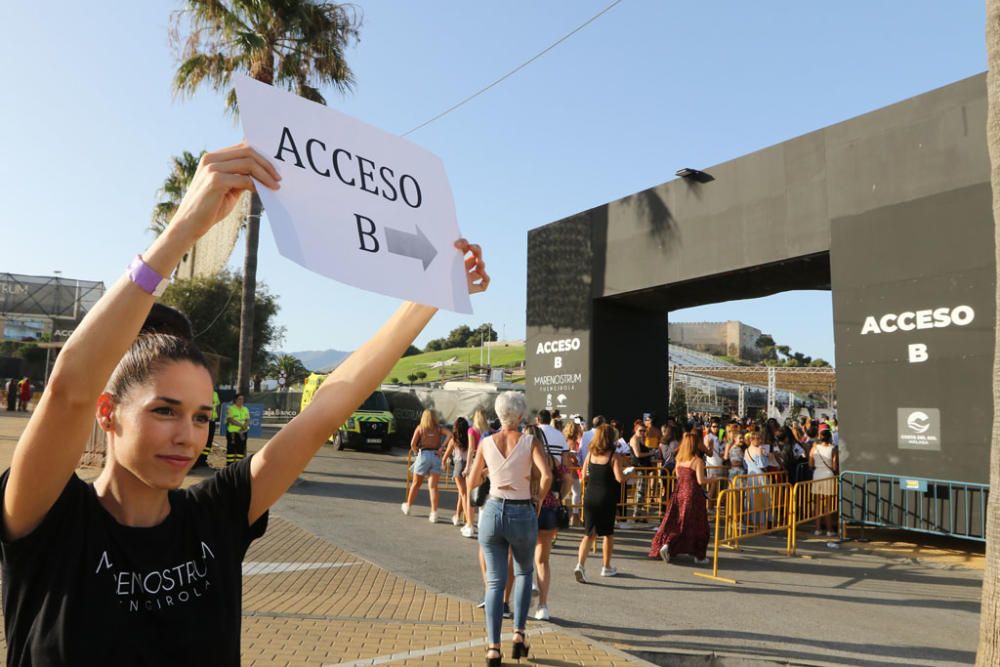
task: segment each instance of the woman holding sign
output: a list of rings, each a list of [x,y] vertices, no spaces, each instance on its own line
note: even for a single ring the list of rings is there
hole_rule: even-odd
[[[240,664],[241,563],[250,542],[265,533],[268,509],[291,485],[323,443],[377,385],[434,314],[435,308],[406,302],[375,335],[328,376],[310,405],[252,457],[236,462],[189,489],[179,488],[205,443],[212,410],[212,378],[204,358],[190,339],[162,333],[139,333],[167,276],[196,240],[230,212],[243,191],[254,189],[253,180],[276,190],[279,176],[265,158],[243,144],[205,154],[174,219],[160,237],[130,264],[125,274],[99,301],[69,338],[57,361],[48,386],[16,446],[10,468],[0,478],[3,502],[0,558],[9,664]],[[96,413],[108,440],[106,465],[94,483],[84,483],[75,473]],[[461,240],[455,246],[464,253],[469,292],[484,291],[489,282],[479,248]]]

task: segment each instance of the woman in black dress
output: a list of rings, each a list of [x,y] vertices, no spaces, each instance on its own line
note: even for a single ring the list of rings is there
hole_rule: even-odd
[[[578,583],[586,583],[585,562],[596,536],[603,536],[603,566],[600,575],[605,577],[616,576],[617,570],[611,566],[614,541],[614,530],[617,506],[621,492],[621,485],[625,479],[619,459],[615,454],[616,431],[607,424],[596,427],[583,467],[583,476],[585,483],[583,504],[585,533],[579,546],[578,563],[573,571]]]

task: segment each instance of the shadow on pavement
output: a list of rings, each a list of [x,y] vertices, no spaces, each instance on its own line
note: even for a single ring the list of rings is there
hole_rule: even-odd
[[[615,626],[615,633],[629,636],[629,649],[634,652],[643,648],[663,651],[665,642],[670,648],[688,651],[703,651],[706,655],[718,651],[736,653],[764,658],[831,662],[849,665],[871,665],[900,664],[900,647],[887,644],[853,643],[840,639],[829,641],[816,637],[805,638],[758,634],[736,630],[726,630],[728,640],[736,640],[736,645],[722,646],[711,637],[693,638],[685,631],[642,629],[633,629]],[[971,664],[975,659],[975,652],[926,646],[907,646],[911,653],[925,664],[948,662]],[[601,631],[608,627],[595,624],[553,619],[551,623],[563,627],[581,630],[603,641],[616,642],[616,638],[601,638]],[[816,652],[816,648],[823,649],[822,653]],[[881,660],[882,656],[894,660]]]

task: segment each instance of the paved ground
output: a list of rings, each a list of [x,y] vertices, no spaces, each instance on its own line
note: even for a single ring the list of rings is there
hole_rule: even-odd
[[[623,574],[615,579],[600,579],[598,561],[590,560],[591,585],[577,585],[571,574],[580,533],[572,530],[557,541],[553,559],[555,574],[551,603],[553,624],[649,657],[650,650],[704,655],[716,652],[772,658],[802,664],[865,665],[967,665],[974,660],[981,582],[981,547],[954,540],[915,545],[904,536],[869,535],[879,540],[868,544],[849,542],[835,552],[810,536],[800,538],[800,558],[784,557],[784,538],[757,538],[743,553],[724,552],[719,573],[740,581],[735,587],[693,577],[694,563],[667,566],[644,557],[651,531],[627,531],[619,538],[615,562]],[[422,491],[412,516],[400,514],[406,459],[402,456],[323,449],[297,484],[277,505],[277,512],[303,528],[433,590],[473,601],[483,594],[474,541],[462,538],[450,522],[455,496],[445,493],[439,525],[428,525],[427,493]]]
[[[623,575],[601,580],[597,560],[590,561],[591,585],[578,585],[571,576],[579,534],[571,530],[557,541],[553,561],[552,623],[531,622],[534,664],[556,665],[630,664],[624,650],[661,664],[704,664],[706,654],[744,656],[715,664],[910,665],[967,665],[974,660],[981,581],[981,547],[961,543],[877,532],[869,544],[847,543],[838,551],[828,549],[823,541],[803,540],[798,558],[782,556],[782,538],[759,538],[742,553],[724,552],[719,573],[739,580],[738,586],[720,584],[692,576],[693,563],[667,566],[644,556],[651,532],[635,530],[620,534],[615,561]],[[450,522],[454,496],[444,493],[440,524],[428,525],[426,491],[410,517],[400,514],[406,459],[400,454],[337,452],[325,447],[292,489],[275,507],[269,532],[248,553],[244,583],[244,663],[260,665],[482,664],[483,617],[472,605],[483,595],[474,541],[462,538]],[[24,420],[0,415],[0,465],[5,465]]]

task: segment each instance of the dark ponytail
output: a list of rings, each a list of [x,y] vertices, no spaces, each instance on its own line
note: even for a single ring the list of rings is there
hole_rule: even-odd
[[[172,362],[187,361],[211,371],[206,359],[193,341],[193,334],[190,321],[181,311],[157,302],[152,308],[141,329],[138,337],[115,368],[105,390],[117,401],[122,400],[130,388],[145,382],[165,365]]]
[[[205,357],[192,341],[177,336],[159,333],[141,333],[114,370],[108,383],[106,390],[117,401],[122,400],[131,387],[142,384],[167,364],[173,362],[187,361],[211,371]]]

